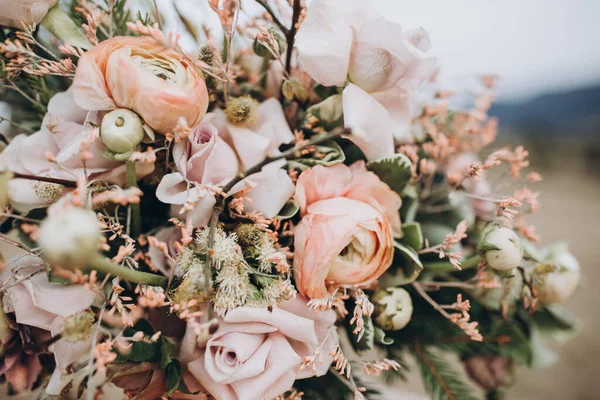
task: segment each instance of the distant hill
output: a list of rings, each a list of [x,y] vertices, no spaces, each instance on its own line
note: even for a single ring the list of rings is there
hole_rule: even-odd
[[[500,120],[500,126],[522,135],[546,135],[593,136],[600,137],[600,86],[589,88],[546,94],[529,101],[513,103],[495,103],[490,111],[490,115],[497,116]]]

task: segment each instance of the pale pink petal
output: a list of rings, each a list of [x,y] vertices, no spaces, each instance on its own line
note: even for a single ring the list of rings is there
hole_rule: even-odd
[[[188,194],[188,185],[181,173],[177,172],[164,175],[156,190],[156,196],[161,202],[169,204],[185,204],[191,197],[192,190]]]
[[[346,192],[348,184],[351,182],[352,176],[350,169],[346,166],[342,164],[337,164],[330,167],[326,167],[319,165],[303,172],[298,179],[296,183],[296,191],[294,197],[300,208],[301,215],[305,215],[308,205],[320,200],[341,196]]]
[[[232,145],[240,159],[241,163],[241,168],[247,169],[261,162],[268,154],[268,150],[270,147],[270,142],[269,138],[261,135],[248,128],[231,125],[228,125],[228,130],[232,141]]]
[[[317,0],[312,2],[308,9],[306,17],[296,36],[296,46],[298,50],[298,60],[303,69],[316,81],[326,86],[342,86],[346,81],[354,37],[353,31],[349,25],[343,10],[348,6],[343,2]]]
[[[260,126],[256,132],[269,139],[269,146],[267,151],[270,155],[279,153],[278,149],[283,144],[288,144],[294,140],[294,136],[285,117],[281,104],[277,99],[272,98],[265,101],[258,106],[261,122]]]
[[[95,61],[95,54],[90,51],[80,58],[77,67],[77,72],[74,78],[72,87],[74,100],[77,105],[83,109],[88,110],[110,110],[117,107],[114,102],[109,93],[103,73],[98,65]]]
[[[353,84],[349,84],[344,90],[342,98],[345,126],[351,129],[352,133],[349,137],[363,152],[368,160],[375,160],[384,157],[393,155],[395,151],[393,135],[394,127],[394,122],[385,108],[370,95],[359,87]]]

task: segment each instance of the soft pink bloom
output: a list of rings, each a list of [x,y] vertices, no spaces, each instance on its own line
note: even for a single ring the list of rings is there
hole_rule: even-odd
[[[21,28],[20,22],[22,21],[27,25],[37,24],[41,22],[48,12],[59,0],[0,0],[0,25]]]
[[[167,244],[167,251],[174,261],[178,254],[178,252],[174,245],[176,241],[181,241],[182,238],[181,229],[172,226],[170,227],[166,227],[161,229],[154,235],[156,239]],[[173,270],[176,266],[174,262],[167,258],[161,250],[153,246],[149,246],[148,255],[153,266],[155,268],[166,276],[171,276]]]
[[[157,198],[164,203],[175,205],[175,213],[188,201],[194,202],[194,210],[187,216],[194,226],[202,226],[208,223],[216,200],[205,185],[224,185],[248,164],[252,165],[263,160],[267,154],[275,153],[280,144],[290,142],[293,138],[278,101],[274,100],[263,103],[260,122],[251,127],[240,127],[229,124],[223,112],[210,113],[193,131],[189,138],[174,145],[173,154],[177,170],[163,177],[157,189]],[[268,218],[275,217],[294,192],[293,182],[282,167],[284,163],[274,162],[264,167],[261,172],[251,175],[234,187],[228,195],[233,195],[249,185],[253,187],[246,196],[248,200],[244,205],[246,212],[259,211]]]
[[[117,108],[126,108],[135,111],[150,127],[159,132],[166,133],[173,130],[181,117],[185,118],[189,126],[195,127],[202,119],[207,111],[209,99],[205,83],[196,66],[184,59],[180,53],[163,47],[153,39],[146,37],[116,37],[102,42],[82,57],[79,61],[73,85],[74,97],[78,105],[87,110],[111,110]]]
[[[94,158],[86,162],[85,169],[80,157],[82,142],[86,141],[93,133],[86,121],[98,123],[102,117],[97,113],[91,113],[81,109],[73,101],[72,91],[55,94],[49,103],[47,114],[39,131],[29,136],[23,135],[16,136],[0,155],[0,168],[20,173],[77,181],[87,172],[88,178],[106,180],[116,184],[125,184],[125,163],[113,161],[103,158],[106,148],[99,140],[95,140],[88,149]],[[22,212],[51,203],[55,199],[47,194],[48,184],[31,180],[15,179],[9,182],[9,194],[12,206]],[[138,175],[143,176],[152,172],[154,165],[138,164]],[[58,163],[49,162],[45,153],[51,153]]]
[[[332,310],[316,313],[307,307],[305,300],[298,297],[279,304],[272,309],[243,307],[232,310],[221,320],[218,330],[208,341],[203,348],[199,347],[193,330],[190,326],[182,343],[181,354],[182,360],[192,361],[187,364],[190,372],[209,393],[221,400],[269,400],[292,388],[294,380],[325,375],[333,359],[329,354],[335,347],[338,339],[334,324],[337,317]],[[319,344],[322,363],[317,361],[313,372],[312,366],[299,370],[304,358],[313,355]]]
[[[87,309],[91,306],[95,298],[96,294],[80,285],[66,285],[49,282],[44,269],[42,271],[14,286],[8,288],[3,299],[4,311],[8,313],[14,312],[17,323],[34,327],[50,332],[54,337],[62,332],[62,325],[66,317]],[[55,356],[57,367],[47,389],[48,394],[58,394],[69,381],[61,378],[62,372],[66,371],[67,367],[89,352],[90,340],[78,342],[70,342],[66,339],[61,339],[53,344],[52,350]],[[19,275],[26,275],[45,265],[39,257],[25,256],[11,264],[13,268],[20,267]]]
[[[300,293],[311,298],[322,298],[328,296],[328,286],[349,285],[363,287],[370,285],[389,268],[392,262],[394,235],[399,236],[401,232],[399,209],[401,205],[401,198],[371,172],[367,171],[364,162],[357,162],[350,167],[340,164],[330,167],[317,166],[302,173],[298,180],[294,199],[298,202],[303,219],[295,231],[294,273],[297,287]]]
[[[298,59],[303,69],[316,81],[326,86],[343,86],[348,78],[351,83],[343,91],[343,103],[345,126],[353,129],[352,140],[361,148],[369,160],[384,157],[394,153],[394,142],[403,143],[412,141],[411,125],[414,112],[412,92],[436,72],[437,60],[429,54],[430,43],[428,35],[422,28],[404,32],[400,26],[375,13],[367,1],[353,0],[341,2],[333,0],[315,0],[309,7],[306,18],[297,35],[296,46],[299,52]]]

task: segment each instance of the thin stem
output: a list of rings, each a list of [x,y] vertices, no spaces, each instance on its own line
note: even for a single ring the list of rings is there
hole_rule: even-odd
[[[140,235],[142,231],[141,218],[140,203],[130,204],[129,206],[131,210],[131,232],[130,236],[134,238]],[[126,161],[126,175],[127,183],[128,187],[137,187],[137,178],[135,162]]]
[[[450,262],[442,261],[437,262],[423,263],[424,270],[430,272],[452,272],[457,270]],[[468,258],[462,262],[460,266],[462,270],[473,268],[478,266],[483,259],[478,255],[475,255]]]
[[[133,270],[116,264],[109,259],[100,255],[94,257],[89,265],[89,268],[108,274],[114,275],[126,280],[134,283],[155,286],[166,287],[168,281],[166,277],[160,275],[138,271]]]
[[[288,35],[289,31],[289,30],[281,21],[278,17],[277,15],[267,2],[268,1],[262,0],[256,0],[267,12],[271,17],[273,21],[277,26],[284,34],[286,36]]]
[[[291,70],[291,61],[297,28],[297,24],[299,19],[302,8],[300,0],[294,0],[293,7],[292,25],[286,35],[287,42],[286,63],[286,70],[289,74]]]
[[[102,306],[98,318],[97,327],[94,331],[91,344],[90,357],[87,365],[88,371],[87,400],[93,400],[95,396],[96,387],[93,379],[94,369],[94,362],[95,350],[97,342],[102,319],[107,305],[106,300]]]
[[[17,179],[21,179],[32,180],[51,183],[58,184],[67,187],[73,188],[77,187],[77,182],[75,181],[56,178],[38,176],[29,174],[25,174],[14,172],[10,172],[13,174],[13,178]]]
[[[33,129],[23,126],[23,125],[13,121],[4,117],[0,116],[0,123],[5,122],[6,122],[15,127],[23,130],[29,133],[34,133]],[[5,135],[0,135],[0,140],[4,141],[5,143],[9,144],[9,141],[3,136]]]

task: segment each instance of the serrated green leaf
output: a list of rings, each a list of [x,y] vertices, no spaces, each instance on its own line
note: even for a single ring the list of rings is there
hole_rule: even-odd
[[[391,268],[379,279],[379,287],[395,287],[405,285],[414,281],[423,269],[423,266],[416,251],[410,247],[396,241],[394,244],[395,249],[394,254],[394,260]]]
[[[414,347],[414,354],[417,361],[420,366],[424,387],[432,400],[476,400],[475,390],[465,383],[456,368],[439,355],[422,346],[417,342]]]
[[[377,176],[393,190],[400,195],[402,194],[412,177],[412,163],[408,157],[399,153],[392,156],[368,162],[367,165],[368,169],[375,173]]]
[[[402,240],[405,243],[410,247],[416,250],[420,250],[423,246],[424,240],[423,236],[419,222],[411,222],[402,224],[402,229],[403,233]]]

